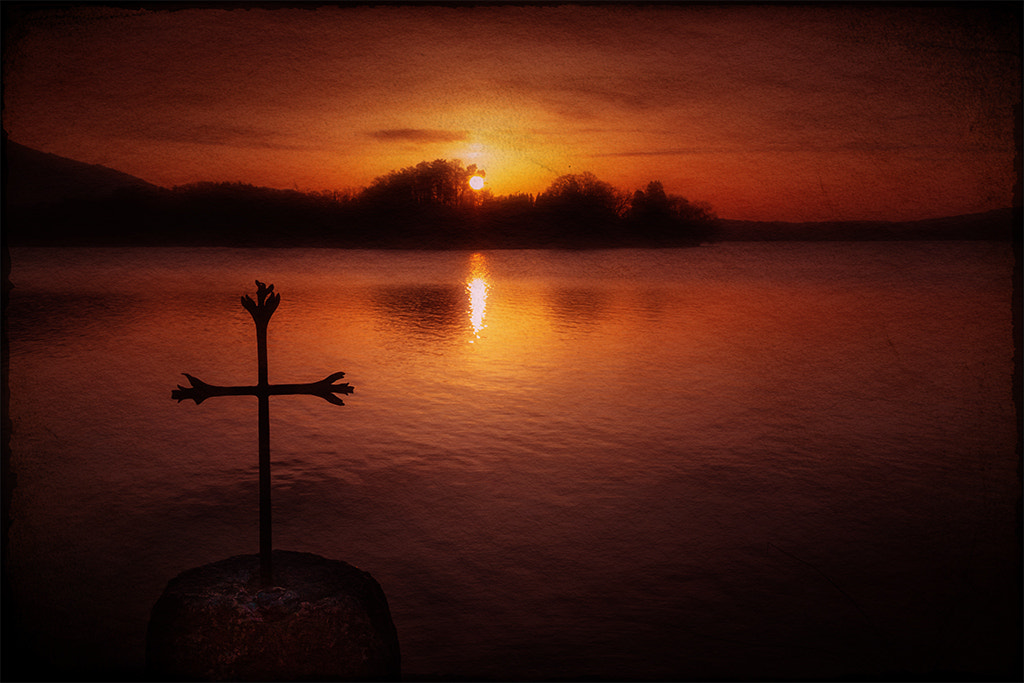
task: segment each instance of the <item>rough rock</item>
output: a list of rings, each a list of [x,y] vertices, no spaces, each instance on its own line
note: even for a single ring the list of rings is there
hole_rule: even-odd
[[[348,564],[308,553],[273,551],[274,587],[261,587],[259,555],[236,556],[184,572],[170,581],[152,610],[147,637],[147,667],[152,678],[167,680],[399,680],[400,658],[397,635],[383,591],[371,575]]]

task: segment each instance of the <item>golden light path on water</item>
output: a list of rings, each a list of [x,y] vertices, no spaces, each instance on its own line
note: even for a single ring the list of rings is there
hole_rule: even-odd
[[[470,272],[466,284],[466,288],[470,298],[470,307],[469,312],[475,338],[468,341],[472,344],[479,336],[480,331],[485,327],[486,303],[489,286],[487,279],[486,257],[482,254],[474,253],[470,260]]]

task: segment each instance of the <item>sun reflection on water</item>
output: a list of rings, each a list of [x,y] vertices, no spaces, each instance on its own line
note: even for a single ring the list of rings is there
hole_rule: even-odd
[[[490,286],[487,281],[487,268],[486,257],[479,253],[474,253],[470,259],[470,272],[466,282],[466,289],[470,298],[469,315],[475,338],[468,341],[473,344],[475,340],[480,338],[480,331],[487,326],[484,322],[486,311],[486,302]]]

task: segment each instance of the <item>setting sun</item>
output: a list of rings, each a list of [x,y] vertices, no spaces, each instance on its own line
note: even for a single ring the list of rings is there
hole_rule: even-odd
[[[469,178],[469,186],[474,190],[481,190],[484,186],[484,180],[482,176],[477,175]]]

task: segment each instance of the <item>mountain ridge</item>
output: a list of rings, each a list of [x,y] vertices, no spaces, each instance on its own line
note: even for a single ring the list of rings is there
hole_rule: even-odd
[[[15,205],[26,205],[58,202],[69,199],[85,199],[111,196],[123,188],[154,189],[160,187],[142,179],[106,166],[86,163],[65,157],[40,151],[7,139],[5,134],[4,144],[6,197],[9,203]]]

